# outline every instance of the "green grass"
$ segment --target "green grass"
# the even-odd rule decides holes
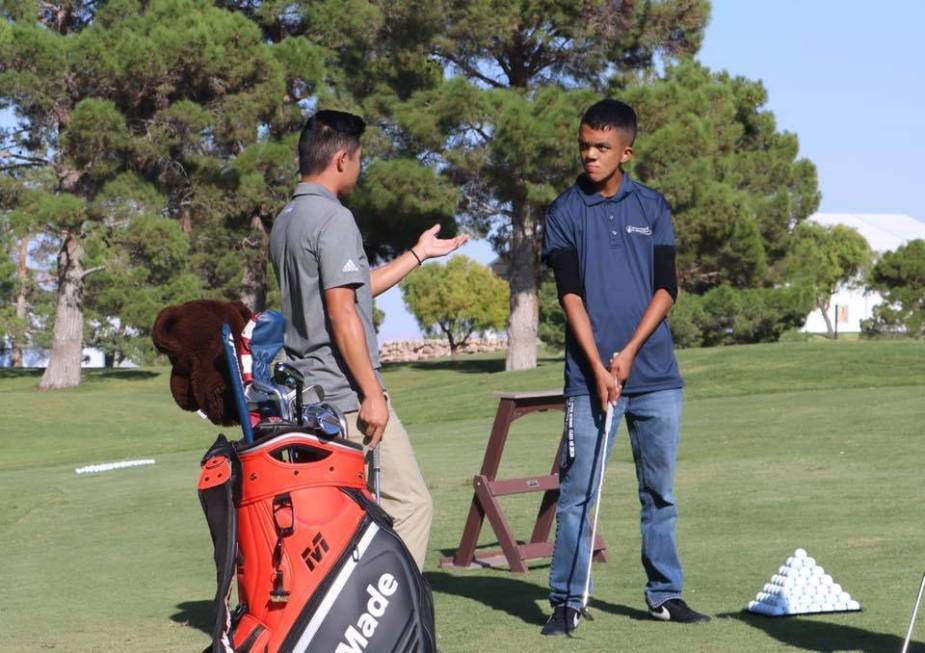
[[[717,616],[711,625],[685,628],[644,619],[635,482],[624,432],[607,473],[600,529],[610,548],[610,563],[595,566],[595,621],[584,624],[570,647],[577,651],[899,651],[925,560],[925,437],[925,344],[909,342],[811,342],[682,351],[678,356],[688,385],[676,490],[681,514],[677,536],[686,574],[686,596],[693,606]],[[0,548],[0,613],[4,651],[195,651],[206,646],[214,579],[209,537],[195,494],[199,458],[219,429],[172,405],[165,368],[88,373],[81,388],[53,393],[37,392],[38,372],[0,371]],[[456,547],[496,405],[495,391],[557,388],[561,383],[561,359],[543,358],[535,371],[506,374],[500,357],[482,357],[388,366],[385,376],[435,498],[436,510],[427,574],[434,589],[441,651],[560,651],[565,642],[542,639],[537,632],[545,616],[547,564],[538,563],[524,576],[501,570],[442,570],[436,560]],[[743,616],[741,609],[798,545],[807,549],[865,608],[863,613],[778,619]],[[501,468],[501,477],[547,472],[561,427],[561,413],[528,416],[515,424]],[[528,536],[538,495],[522,495],[502,501],[517,534]],[[158,464],[95,475],[76,475],[73,468],[97,461],[155,457]],[[481,544],[495,541],[486,523]]]

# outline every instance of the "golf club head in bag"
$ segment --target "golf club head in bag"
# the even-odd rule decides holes
[[[245,396],[251,416],[251,421],[255,423],[265,421],[276,421],[293,422],[293,416],[292,407],[295,400],[296,391],[274,383],[264,381],[254,378],[245,389]]]

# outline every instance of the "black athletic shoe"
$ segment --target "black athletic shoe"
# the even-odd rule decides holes
[[[576,630],[581,623],[582,615],[580,610],[564,606],[557,606],[542,629],[541,633],[548,636],[561,635],[567,635]]]
[[[682,623],[706,623],[711,621],[710,617],[692,610],[684,601],[679,598],[674,598],[667,601],[656,608],[649,605],[649,614],[654,618],[658,620]]]

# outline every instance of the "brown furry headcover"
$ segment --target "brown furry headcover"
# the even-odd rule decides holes
[[[214,424],[229,426],[238,423],[221,340],[221,327],[223,323],[229,324],[237,345],[242,330],[251,316],[251,311],[240,301],[195,300],[163,309],[157,316],[152,331],[152,338],[157,349],[167,355],[172,365],[170,388],[176,403],[183,409],[189,411],[201,410]]]

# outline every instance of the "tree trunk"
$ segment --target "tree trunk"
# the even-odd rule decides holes
[[[40,382],[40,389],[61,389],[79,385],[81,377],[83,324],[83,293],[84,285],[82,261],[83,250],[78,233],[67,231],[58,254],[58,283],[53,346],[47,367]]]
[[[830,301],[823,302],[819,301],[817,305],[820,310],[826,325],[827,331],[827,337],[830,339],[834,339],[835,335],[832,322],[828,314],[828,310],[830,305]]]
[[[456,342],[451,331],[447,331],[446,333],[450,350],[450,355],[453,359],[457,358],[459,346],[459,343]]]
[[[190,211],[184,206],[180,211],[178,220],[181,230],[186,236],[190,236],[192,233],[192,217]]]
[[[29,238],[25,234],[20,241],[18,248],[17,276],[18,282],[15,313],[17,325],[12,339],[11,360],[11,366],[15,368],[23,368],[23,349],[25,345],[25,334],[27,315],[28,273],[27,260]]]
[[[509,271],[510,293],[510,313],[508,331],[508,346],[506,362],[506,371],[536,368],[536,358],[538,310],[538,251],[536,209],[527,202],[524,197],[513,202],[512,236]]]
[[[266,274],[268,238],[262,221],[259,214],[255,214],[251,220],[251,234],[244,242],[244,266],[240,299],[253,313],[263,311],[266,306]]]

